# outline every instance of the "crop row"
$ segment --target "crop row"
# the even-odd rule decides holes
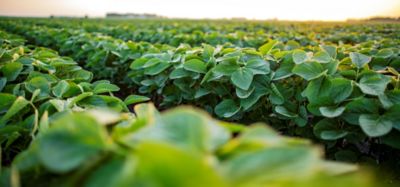
[[[356,166],[323,160],[320,150],[305,139],[283,137],[263,124],[255,124],[248,127],[215,120],[202,111],[188,107],[176,108],[160,114],[152,104],[135,105],[135,114],[128,112],[127,105],[145,101],[145,97],[132,95],[123,101],[112,95],[120,89],[107,81],[98,81],[91,83],[92,73],[82,69],[76,62],[67,57],[62,57],[50,49],[32,46],[25,46],[23,38],[0,31],[0,74],[2,74],[0,92],[0,130],[2,159],[1,186],[143,186],[204,186],[261,186],[265,185],[284,186],[335,186],[339,185],[370,186],[372,179],[364,179],[365,173],[359,171]],[[18,155],[12,161],[13,154]]]
[[[23,35],[36,44],[57,48],[61,53],[72,57],[94,73],[97,78],[105,78],[135,88],[142,94],[149,96],[162,108],[168,108],[179,104],[186,103],[201,107],[222,118],[244,122],[264,121],[288,134],[306,137],[316,137],[328,144],[337,159],[343,151],[351,152],[357,160],[366,155],[370,155],[379,162],[385,161],[386,157],[375,156],[381,149],[374,150],[373,146],[384,143],[398,149],[400,106],[399,74],[400,64],[398,41],[372,41],[354,45],[330,45],[294,47],[290,44],[272,40],[257,49],[226,46],[213,46],[205,44],[201,47],[192,47],[183,44],[178,47],[146,43],[125,42],[111,37],[76,30],[26,26],[8,23],[5,27],[9,30]]]
[[[138,42],[143,41],[152,43],[167,44],[177,47],[182,43],[188,44],[192,46],[200,46],[203,42],[213,46],[230,44],[231,46],[242,47],[249,47],[258,48],[269,39],[273,39],[283,42],[289,42],[288,50],[295,47],[302,46],[317,46],[322,43],[347,44],[357,44],[374,40],[377,41],[382,40],[391,41],[400,39],[400,35],[397,31],[399,26],[395,24],[368,24],[364,25],[359,23],[353,24],[326,24],[322,23],[306,24],[279,23],[249,22],[216,21],[212,22],[202,21],[187,21],[171,22],[164,20],[154,20],[150,21],[132,20],[130,22],[118,20],[106,21],[108,20],[67,20],[61,19],[49,21],[45,19],[32,21],[23,19],[19,20],[21,24],[30,25],[47,26],[53,28],[66,28],[81,29],[90,32],[99,32],[126,41],[133,41]]]

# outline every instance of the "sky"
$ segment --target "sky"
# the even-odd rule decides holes
[[[103,17],[107,12],[128,13],[152,13],[164,16],[182,18],[230,18],[267,19],[292,20],[313,20],[340,21],[352,18],[356,19],[377,16],[381,16],[400,17],[400,0],[0,0],[0,15],[11,16],[47,16],[51,15],[68,16],[76,16]]]

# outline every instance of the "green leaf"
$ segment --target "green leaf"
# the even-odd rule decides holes
[[[131,63],[130,68],[130,69],[137,70],[142,69],[144,65],[149,59],[145,58],[141,58],[137,59]]]
[[[365,65],[369,63],[371,61],[371,57],[365,55],[360,53],[355,52],[351,52],[350,55],[349,55],[352,62],[352,63],[356,65],[356,67],[360,69],[361,68]]]
[[[96,94],[108,92],[112,92],[119,91],[120,89],[119,87],[113,84],[107,83],[100,83],[96,85],[93,91]]]
[[[330,55],[326,52],[322,51],[317,52],[315,55],[314,53],[313,60],[314,60],[320,63],[329,63],[332,59]]]
[[[320,121],[315,125],[313,130],[315,135],[320,138],[324,140],[336,140],[344,137],[349,133],[344,130],[340,129],[339,128],[339,124],[335,121],[331,119],[327,119],[327,118]]]
[[[387,86],[390,81],[390,78],[384,75],[377,73],[373,72],[375,73],[370,73],[366,74],[361,78],[359,83],[358,85],[362,92],[366,94],[378,96],[379,95],[384,94],[385,91]]]
[[[98,156],[101,151],[106,149],[107,139],[106,130],[101,125],[97,124],[96,120],[86,115],[77,113],[78,114],[72,114],[66,115],[52,122],[51,128],[49,128],[46,132],[42,134],[36,143],[39,159],[44,166],[51,171],[58,173],[65,173],[89,163],[97,156]]]
[[[344,111],[345,109],[345,107],[320,107],[319,109],[322,115],[329,118],[332,118],[340,116]]]
[[[301,180],[306,176],[308,176],[315,171],[314,161],[318,159],[319,152],[307,147],[301,146],[281,147],[283,146],[273,147],[274,146],[264,149],[251,151],[239,154],[223,163],[222,167],[224,176],[228,176],[232,180],[232,184],[242,184],[251,181],[257,184],[255,181],[260,181],[260,184],[268,184],[268,181],[283,181],[289,178],[297,178]]]
[[[267,94],[267,92],[259,87],[257,86],[255,86],[255,90],[249,97],[240,100],[240,107],[245,111],[249,109],[256,104],[259,99],[263,96]]]
[[[11,62],[13,63],[8,63],[4,65],[1,69],[1,70],[3,74],[7,79],[9,81],[14,81],[18,76],[22,70],[24,65],[19,62]]]
[[[187,61],[186,61],[183,66],[186,70],[195,72],[200,73],[206,73],[207,71],[207,64],[204,62],[198,59],[192,59]]]
[[[204,96],[209,94],[210,92],[211,94],[211,91],[207,89],[203,88],[201,88],[197,90],[194,97],[196,98],[196,99]]]
[[[172,65],[167,62],[163,61],[162,61],[157,64],[153,66],[146,68],[145,69],[144,74],[149,75],[156,75],[167,69],[167,68],[171,66]]]
[[[0,93],[0,114],[9,110],[11,105],[13,104],[17,97],[11,94],[5,93]]]
[[[217,105],[216,106],[214,110],[216,114],[220,117],[228,118],[231,117],[240,111],[240,107],[238,107],[234,100],[230,99],[225,99],[227,100],[224,100]]]
[[[382,49],[380,50],[379,50],[377,54],[374,56],[381,58],[389,58],[394,54],[393,50],[389,49]]]
[[[293,60],[295,64],[300,64],[306,61],[307,61],[308,57],[306,52],[302,50],[298,49],[297,49],[293,51],[292,56]]]
[[[213,75],[218,77],[223,76],[232,76],[230,75],[236,71],[236,70],[240,68],[240,66],[236,64],[226,63],[221,63],[212,68],[212,72],[216,75]]]
[[[250,59],[246,64],[245,67],[252,71],[254,75],[261,74],[268,74],[270,71],[270,64],[265,61],[261,59],[256,58],[252,58],[254,59]]]
[[[201,187],[205,185],[212,187],[217,187],[228,186],[214,167],[206,162],[203,157],[197,155],[192,152],[184,151],[168,144],[147,142],[137,147],[137,153],[130,155],[132,155],[136,168],[134,177],[129,179],[135,183],[128,185],[119,185],[122,186],[140,186],[148,184],[152,186],[185,187]],[[160,155],[164,155],[161,158]]]
[[[174,69],[169,75],[169,78],[172,79],[177,79],[190,76],[191,74],[191,72],[187,71],[183,68],[178,68]]]
[[[14,102],[6,113],[1,119],[1,122],[5,122],[16,114],[24,108],[29,104],[29,101],[24,98],[25,97],[19,96]]]
[[[53,95],[57,97],[57,98],[61,98],[63,95],[63,94],[67,92],[69,88],[69,83],[67,81],[63,80],[59,81],[61,82],[58,82],[56,86],[52,88]]]
[[[239,88],[244,90],[248,90],[253,80],[253,72],[247,68],[238,68],[231,76],[231,80],[234,85]]]
[[[263,45],[259,48],[259,51],[264,55],[268,54],[275,45],[279,43],[278,42],[277,40],[270,40],[269,42]]]
[[[157,58],[151,58],[153,59],[148,59],[150,60],[146,61],[142,67],[145,68],[151,67],[157,65],[161,62],[162,62],[162,60]]]
[[[368,136],[373,137],[377,137],[382,136],[390,132],[393,126],[393,122],[385,118],[385,116],[376,115],[372,114],[361,114],[359,118],[359,123],[362,129]]]
[[[293,68],[292,72],[297,75],[307,80],[312,80],[322,76],[325,75],[328,70],[324,70],[324,69],[321,64],[320,64],[317,62],[309,62],[305,63],[298,64]]]
[[[343,101],[349,97],[352,94],[353,90],[353,86],[351,81],[347,79],[343,78],[332,78],[328,80],[330,83],[329,90],[325,90],[329,92],[329,95],[332,100],[333,98],[334,103],[339,103]]]
[[[138,95],[129,95],[124,101],[125,104],[128,105],[134,104],[142,102],[148,101],[151,99],[149,98],[144,96]]]
[[[237,96],[242,99],[249,97],[254,91],[255,89],[254,85],[253,87],[247,90],[243,90],[237,87],[236,87],[235,91]]]
[[[326,52],[327,52],[332,59],[336,59],[337,54],[337,50],[336,46],[326,45],[322,45],[321,48]]]
[[[1,92],[7,83],[7,79],[5,77],[1,77],[3,78],[0,78],[0,92]]]
[[[40,96],[47,96],[50,92],[50,84],[46,78],[41,76],[37,76],[39,77],[35,77],[28,81],[26,85],[27,90],[29,90],[32,94],[35,90],[40,89]]]
[[[276,106],[275,108],[275,112],[289,118],[293,118],[298,117],[298,115],[292,112],[291,112],[284,107],[282,106]]]

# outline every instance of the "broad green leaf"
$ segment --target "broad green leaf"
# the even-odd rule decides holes
[[[269,63],[261,59],[253,58],[254,59],[250,59],[246,64],[245,67],[252,71],[254,75],[261,74],[268,74],[270,71],[270,67]]]
[[[1,93],[3,89],[7,83],[7,79],[5,77],[1,77],[3,78],[0,78],[0,91]]]
[[[394,53],[391,49],[382,49],[380,50],[379,50],[377,54],[374,56],[381,58],[387,58],[391,57]]]
[[[138,95],[129,95],[124,101],[125,104],[128,105],[134,104],[142,102],[148,101],[151,99],[149,98],[144,96]]]
[[[362,129],[368,136],[373,137],[377,137],[382,136],[390,132],[393,126],[393,122],[385,118],[385,116],[376,115],[372,114],[361,114],[359,118],[359,123]]]
[[[56,86],[52,88],[53,95],[57,97],[57,98],[61,98],[63,95],[63,94],[67,92],[69,88],[69,83],[67,81],[63,80],[59,81],[61,82],[58,82]]]
[[[4,113],[2,112],[7,112],[10,108],[12,104],[13,104],[17,97],[11,94],[5,93],[0,93],[0,114]]]
[[[266,184],[266,183],[278,180],[286,180],[289,178],[296,178],[301,179],[313,173],[319,153],[314,149],[307,148],[303,146],[293,146],[291,147],[273,147],[241,153],[234,157],[222,163],[222,169],[224,176],[228,177],[232,180],[234,184],[246,186],[245,183],[262,184]]]
[[[349,97],[352,94],[353,90],[353,86],[350,80],[343,78],[332,78],[328,80],[330,83],[329,90],[324,90],[329,92],[330,98],[332,98],[334,102],[335,103],[339,103],[343,101]]]
[[[337,55],[337,50],[336,46],[328,45],[322,45],[321,48],[326,52],[327,52],[332,59],[336,59]]]
[[[142,69],[144,65],[148,60],[147,58],[140,58],[138,59],[137,59],[131,63],[130,68],[134,70]]]
[[[255,90],[249,97],[240,100],[240,107],[245,111],[249,109],[256,104],[259,99],[263,96],[267,94],[266,90],[264,90],[257,86],[255,86]]]
[[[101,83],[97,84],[93,90],[94,93],[96,94],[108,92],[112,92],[119,91],[120,89],[119,87],[113,84],[107,83]]]
[[[135,175],[139,177],[131,179],[134,183],[130,185],[121,185],[124,186],[141,186],[144,184],[150,184],[153,186],[188,187],[202,187],[206,184],[211,187],[217,187],[228,186],[222,179],[223,179],[214,167],[206,162],[204,158],[190,152],[179,149],[175,146],[161,143],[156,143],[148,142],[139,146],[135,152],[133,159],[138,161],[135,163],[136,169]],[[164,155],[161,158],[160,155]]]
[[[345,109],[345,107],[338,107],[332,106],[334,107],[320,107],[319,109],[322,115],[329,118],[332,118],[340,116],[344,111]]]
[[[254,85],[253,87],[247,90],[243,90],[237,87],[236,87],[235,91],[237,96],[242,99],[249,97],[254,91],[255,89]]]
[[[358,85],[362,92],[366,94],[378,96],[379,95],[384,94],[385,91],[387,86],[390,81],[390,78],[384,75],[377,73],[373,72],[375,73],[369,73],[364,75],[360,80]]]
[[[169,75],[169,78],[172,79],[177,79],[190,76],[191,74],[191,73],[183,68],[178,68],[174,69]]]
[[[292,56],[293,60],[295,64],[300,64],[306,61],[307,61],[308,57],[306,52],[302,50],[298,49],[297,49],[293,51]]]
[[[274,110],[275,110],[275,112],[289,118],[294,118],[298,116],[298,115],[292,112],[291,112],[283,106],[276,106]]]
[[[24,98],[25,97],[20,96],[16,98],[16,99],[6,113],[1,119],[1,122],[5,122],[16,114],[23,109],[29,104],[29,101]]]
[[[363,67],[371,61],[371,57],[365,55],[360,53],[355,52],[351,52],[350,55],[349,54],[351,60],[353,64],[355,64],[357,68],[361,69]]]
[[[171,66],[172,65],[167,62],[163,61],[161,61],[161,62],[153,66],[146,68],[145,69],[144,73],[147,75],[156,75],[167,69],[167,68]]]
[[[263,45],[259,48],[259,51],[264,55],[268,54],[275,45],[279,43],[278,42],[277,40],[270,40],[269,42]]]
[[[46,168],[56,173],[65,173],[82,166],[82,165],[90,163],[92,159],[96,158],[100,153],[106,149],[107,143],[106,130],[96,122],[96,120],[83,114],[68,114],[52,122],[51,128],[50,128],[40,136],[36,143],[39,159]]]
[[[320,52],[315,53],[313,57],[313,61],[314,60],[320,63],[329,63],[332,59],[330,55],[326,52],[322,51],[318,51]]]
[[[207,71],[207,64],[204,62],[198,59],[192,59],[187,61],[186,61],[183,66],[186,70],[195,72],[200,73],[206,73]]]
[[[1,69],[1,70],[3,74],[7,79],[9,81],[14,81],[18,76],[22,70],[23,69],[23,65],[19,62],[11,62],[13,63],[8,63],[4,65]]]
[[[145,64],[141,67],[146,68],[147,68],[157,65],[162,62],[162,60],[157,58],[153,58],[151,59],[150,59],[144,63]]]
[[[41,76],[38,76],[33,78],[27,82],[26,87],[32,94],[35,90],[40,89],[40,96],[47,96],[50,92],[51,91],[50,84],[46,78]]]
[[[220,117],[228,118],[231,117],[240,111],[240,107],[238,106],[237,105],[234,100],[229,99],[225,99],[227,100],[224,100],[217,105],[216,106],[214,110],[216,114]]]
[[[324,70],[324,69],[321,64],[320,64],[317,62],[306,62],[304,63],[298,64],[293,68],[292,72],[297,75],[307,80],[312,80],[322,76],[325,75],[328,70]]]
[[[204,96],[209,94],[210,92],[211,94],[211,91],[207,89],[203,88],[201,88],[197,90],[194,97],[196,98],[196,99]]]
[[[324,140],[336,140],[342,138],[343,138],[349,133],[339,128],[339,123],[331,119],[330,119],[327,118],[320,121],[314,126],[313,130],[315,135],[320,138]]]
[[[247,68],[243,67],[245,68],[240,68],[235,71],[231,76],[231,80],[234,85],[239,88],[244,90],[248,90],[253,80],[253,76],[254,76],[252,71]]]
[[[219,75],[223,76],[221,75],[229,76],[236,71],[236,70],[240,68],[240,66],[234,63],[221,63],[217,65],[211,70],[216,74]]]

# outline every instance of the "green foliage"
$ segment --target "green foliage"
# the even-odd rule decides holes
[[[351,161],[363,161],[371,159],[375,162],[395,168],[398,161],[389,155],[397,155],[399,146],[397,142],[399,136],[400,70],[398,24],[339,25],[317,22],[312,28],[307,24],[222,21],[205,22],[201,21],[131,20],[127,22],[120,20],[68,20],[12,19],[5,18],[0,23],[0,27],[23,36],[32,44],[49,48],[23,47],[23,39],[1,32],[0,69],[0,139],[5,162],[10,162],[13,157],[8,153],[24,150],[31,140],[40,134],[40,129],[58,116],[73,112],[96,108],[105,108],[118,112],[128,112],[128,105],[152,100],[162,110],[181,104],[195,105],[220,118],[246,124],[258,121],[266,122],[285,134],[310,138],[326,145],[327,157],[333,159],[341,158],[349,152],[353,152]],[[112,160],[90,176],[90,185],[106,184],[123,186],[135,172],[123,169],[137,164],[134,157],[127,164],[124,158],[116,156],[108,159]],[[142,136],[176,143],[175,139],[184,142],[182,147],[195,146],[197,151],[211,150],[204,147],[204,141],[214,141],[200,138],[207,135],[199,135],[194,139],[174,135],[176,131],[159,136],[146,131]],[[164,150],[172,155],[183,155],[163,146],[151,145],[143,149],[149,171],[158,171],[153,167],[150,148]],[[172,185],[196,185],[185,180],[169,181],[173,176],[160,176],[156,179]],[[259,175],[256,171],[247,171],[252,174],[237,174],[237,183],[247,185],[246,178]],[[136,130],[158,117],[144,119],[130,130]],[[148,115],[154,112],[143,108],[135,113]],[[112,137],[126,133],[122,128],[112,132]],[[229,167],[236,168],[236,164],[250,161],[240,159]],[[140,173],[144,181],[151,177],[148,173]],[[261,151],[261,157],[277,158]],[[136,143],[129,142],[128,148],[136,148]],[[61,57],[49,47],[69,57]],[[176,163],[172,158],[165,158],[165,162]],[[188,114],[187,120],[199,120]],[[284,150],[288,152],[302,152],[302,150]],[[271,174],[287,176],[277,171]],[[104,176],[110,176],[110,181],[104,181]],[[220,170],[236,176],[235,172]],[[194,131],[208,131],[200,127]],[[196,166],[197,161],[186,161]],[[200,162],[198,171],[204,169]],[[212,177],[206,180],[219,181]],[[39,118],[49,118],[47,122]],[[106,172],[115,171],[112,175]],[[187,173],[176,173],[183,176]],[[301,164],[293,161],[294,165]]]
[[[240,134],[235,139],[227,127],[235,125],[218,121],[211,118],[204,112],[193,108],[183,107],[173,109],[160,114],[149,104],[142,104],[135,107],[137,116],[117,114],[109,111],[102,111],[90,110],[85,112],[63,113],[49,123],[49,129],[44,132],[34,141],[30,147],[16,158],[12,166],[24,180],[19,181],[23,186],[39,184],[43,185],[82,186],[132,186],[143,185],[166,186],[217,186],[254,186],[273,185],[308,186],[317,183],[324,186],[333,184],[338,185],[371,186],[372,179],[359,178],[365,174],[352,165],[322,160],[319,149],[315,147],[308,141],[303,139],[284,137],[263,124],[256,124],[241,128]],[[98,116],[110,115],[115,117],[111,131],[107,131],[105,125],[111,124],[100,120]],[[2,181],[10,181],[12,176],[7,176],[2,172]]]

